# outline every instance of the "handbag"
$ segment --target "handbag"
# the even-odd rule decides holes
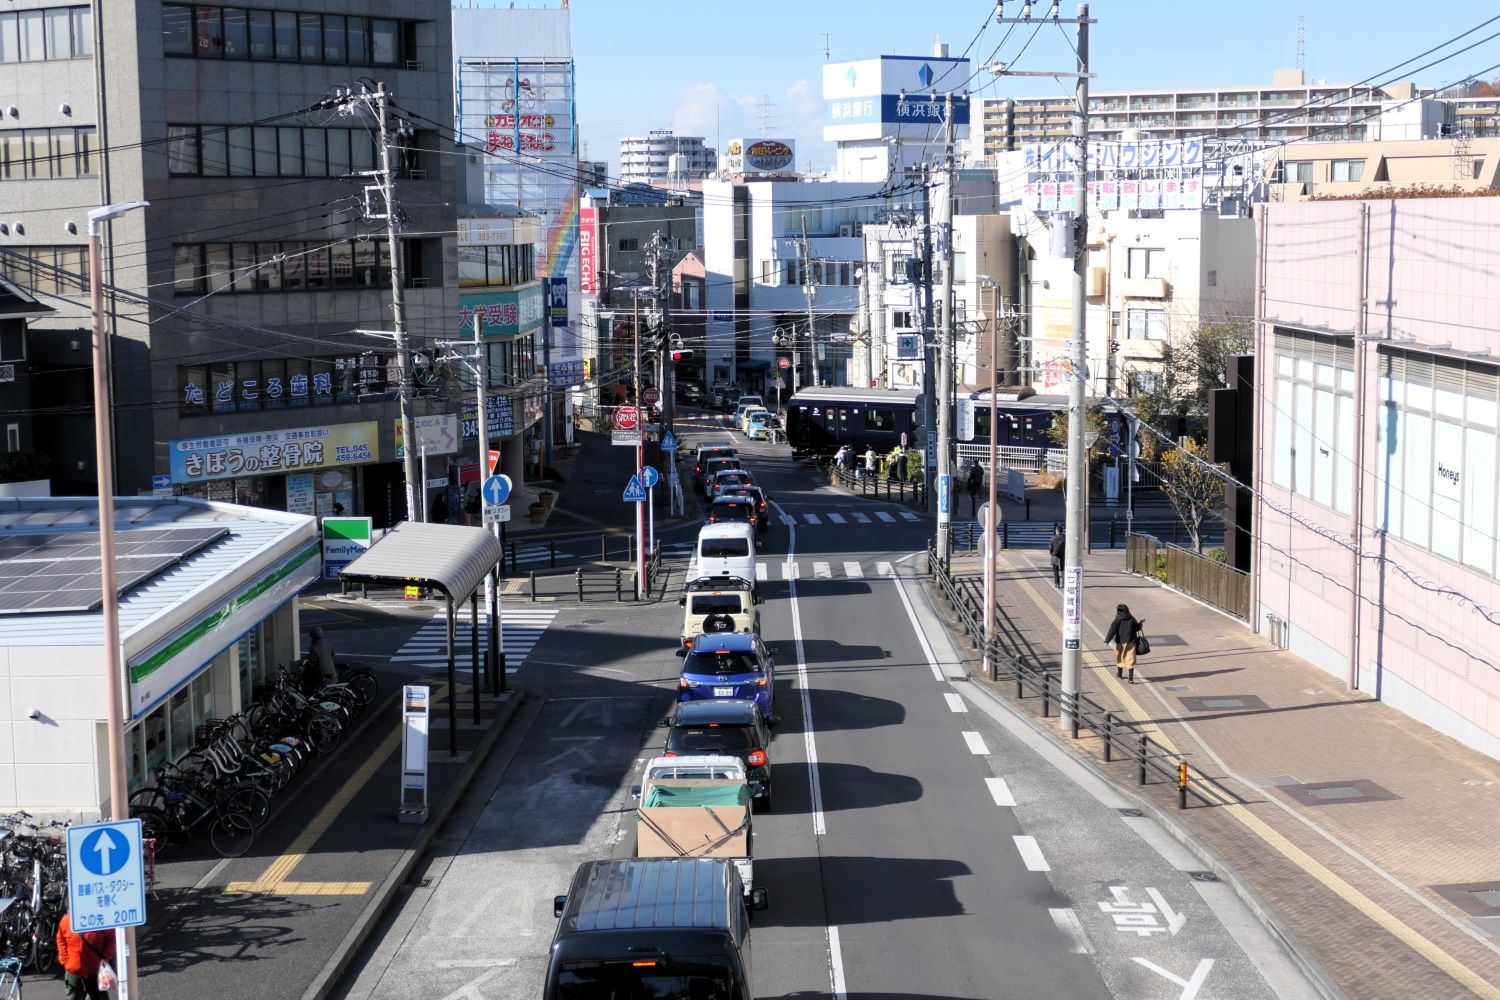
[[[1138,656],[1151,653],[1151,647],[1148,638],[1143,634],[1138,634],[1136,641],[1136,647],[1135,651]]]

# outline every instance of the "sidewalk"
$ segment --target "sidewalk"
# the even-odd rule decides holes
[[[1103,763],[1100,740],[1085,732],[1074,745],[1115,782],[1145,795],[1248,884],[1350,998],[1500,997],[1500,764],[1357,692],[1347,692],[1339,679],[1252,634],[1245,624],[1160,585],[1125,573],[1123,551],[1097,550],[1085,560],[1083,693],[1148,725],[1142,729],[1186,759],[1194,773],[1215,778],[1239,800],[1178,811],[1174,786],[1139,787],[1131,763]],[[1002,637],[1019,658],[1060,670],[1061,596],[1053,586],[1045,552],[1000,551],[997,596]],[[1117,679],[1102,634],[1122,601],[1143,621],[1154,651],[1140,659],[1135,686]],[[966,555],[953,561],[953,573],[974,581],[981,569],[979,557]],[[1025,703],[1039,714],[1039,698]],[[1009,698],[1015,686],[999,685]]]

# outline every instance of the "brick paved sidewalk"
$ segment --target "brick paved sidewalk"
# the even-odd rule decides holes
[[[1350,998],[1500,997],[1500,764],[1357,692],[1346,692],[1342,681],[1288,652],[1273,649],[1244,624],[1155,583],[1123,572],[1123,553],[1106,551],[1086,557],[1084,693],[1139,720],[1151,720],[1157,738],[1186,757],[1193,770],[1216,778],[1240,801],[1177,812],[1174,790],[1160,784],[1146,790],[1254,888]],[[1061,595],[1052,585],[1046,553],[1000,552],[998,596],[1004,631],[1023,657],[1056,669],[1060,664]],[[1122,601],[1144,622],[1154,651],[1140,659],[1135,686],[1117,680],[1102,635]],[[1096,758],[1112,779],[1135,786],[1130,764],[1103,764],[1100,741],[1085,734],[1076,748]],[[980,560],[969,556],[954,562],[955,575],[977,576]],[[1027,701],[1039,713],[1039,698]]]

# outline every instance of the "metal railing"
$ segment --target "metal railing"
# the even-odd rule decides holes
[[[925,508],[923,483],[882,477],[877,473],[866,473],[861,470],[849,470],[830,462],[827,467],[830,485],[842,485],[865,496],[906,503],[920,509]]]
[[[1138,785],[1149,785],[1153,778],[1176,785],[1179,810],[1188,808],[1189,795],[1206,807],[1244,801],[1213,778],[1190,772],[1188,755],[1172,750],[1142,730],[1146,724],[1133,719],[1124,712],[1107,708],[1087,695],[1070,696],[1061,690],[1060,671],[1046,668],[1006,648],[999,635],[985,647],[982,598],[962,588],[939,557],[933,544],[928,544],[927,567],[972,648],[985,651],[990,668],[990,681],[1014,681],[1016,699],[1023,702],[1029,694],[1040,697],[1043,718],[1051,716],[1053,710],[1071,717],[1071,737],[1076,740],[1085,730],[1101,740],[1104,762],[1130,762],[1138,772]]]
[[[1131,533],[1126,536],[1126,565],[1129,572],[1161,581],[1172,587],[1246,621],[1250,619],[1250,579],[1249,574],[1180,546],[1163,543],[1151,536],[1141,533]]]

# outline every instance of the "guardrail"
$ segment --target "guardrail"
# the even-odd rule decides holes
[[[995,526],[1001,541],[1001,548],[1046,548],[1057,520],[1002,520]],[[1096,547],[1118,548],[1133,536],[1152,537],[1141,531],[1126,532],[1126,521],[1112,517],[1109,521],[1091,521],[1090,526],[1091,543]],[[965,520],[950,522],[951,546],[954,550],[972,551],[979,548],[983,530],[977,522]],[[1179,521],[1168,519],[1147,519],[1137,518],[1132,523],[1138,528],[1163,534],[1186,531]],[[1151,571],[1139,571],[1149,576]],[[1248,601],[1248,587],[1245,592]]]
[[[1147,533],[1131,532],[1126,538],[1126,567],[1129,572],[1161,581],[1172,587],[1246,621],[1250,618],[1250,596],[1249,575],[1233,567],[1215,561],[1183,547],[1165,543]],[[1164,577],[1158,573],[1158,564],[1164,562]]]
[[[1216,780],[1200,773],[1194,778],[1186,755],[1173,751],[1142,730],[1144,725],[1121,711],[1109,709],[1087,695],[1070,696],[1061,689],[1060,671],[1050,670],[1006,649],[998,635],[985,646],[982,598],[962,590],[930,542],[927,553],[928,570],[972,647],[983,651],[989,664],[989,681],[1014,681],[1016,700],[1024,701],[1028,692],[1041,698],[1042,717],[1050,717],[1054,707],[1060,715],[1070,714],[1072,738],[1076,740],[1085,729],[1101,740],[1104,762],[1127,761],[1137,768],[1139,785],[1148,785],[1153,777],[1176,785],[1179,809],[1187,809],[1189,795],[1205,806],[1216,806],[1243,800]]]
[[[880,477],[877,473],[867,474],[861,470],[849,470],[830,462],[827,467],[830,485],[842,485],[865,496],[907,503],[920,509],[926,507],[922,482],[911,482]]]

